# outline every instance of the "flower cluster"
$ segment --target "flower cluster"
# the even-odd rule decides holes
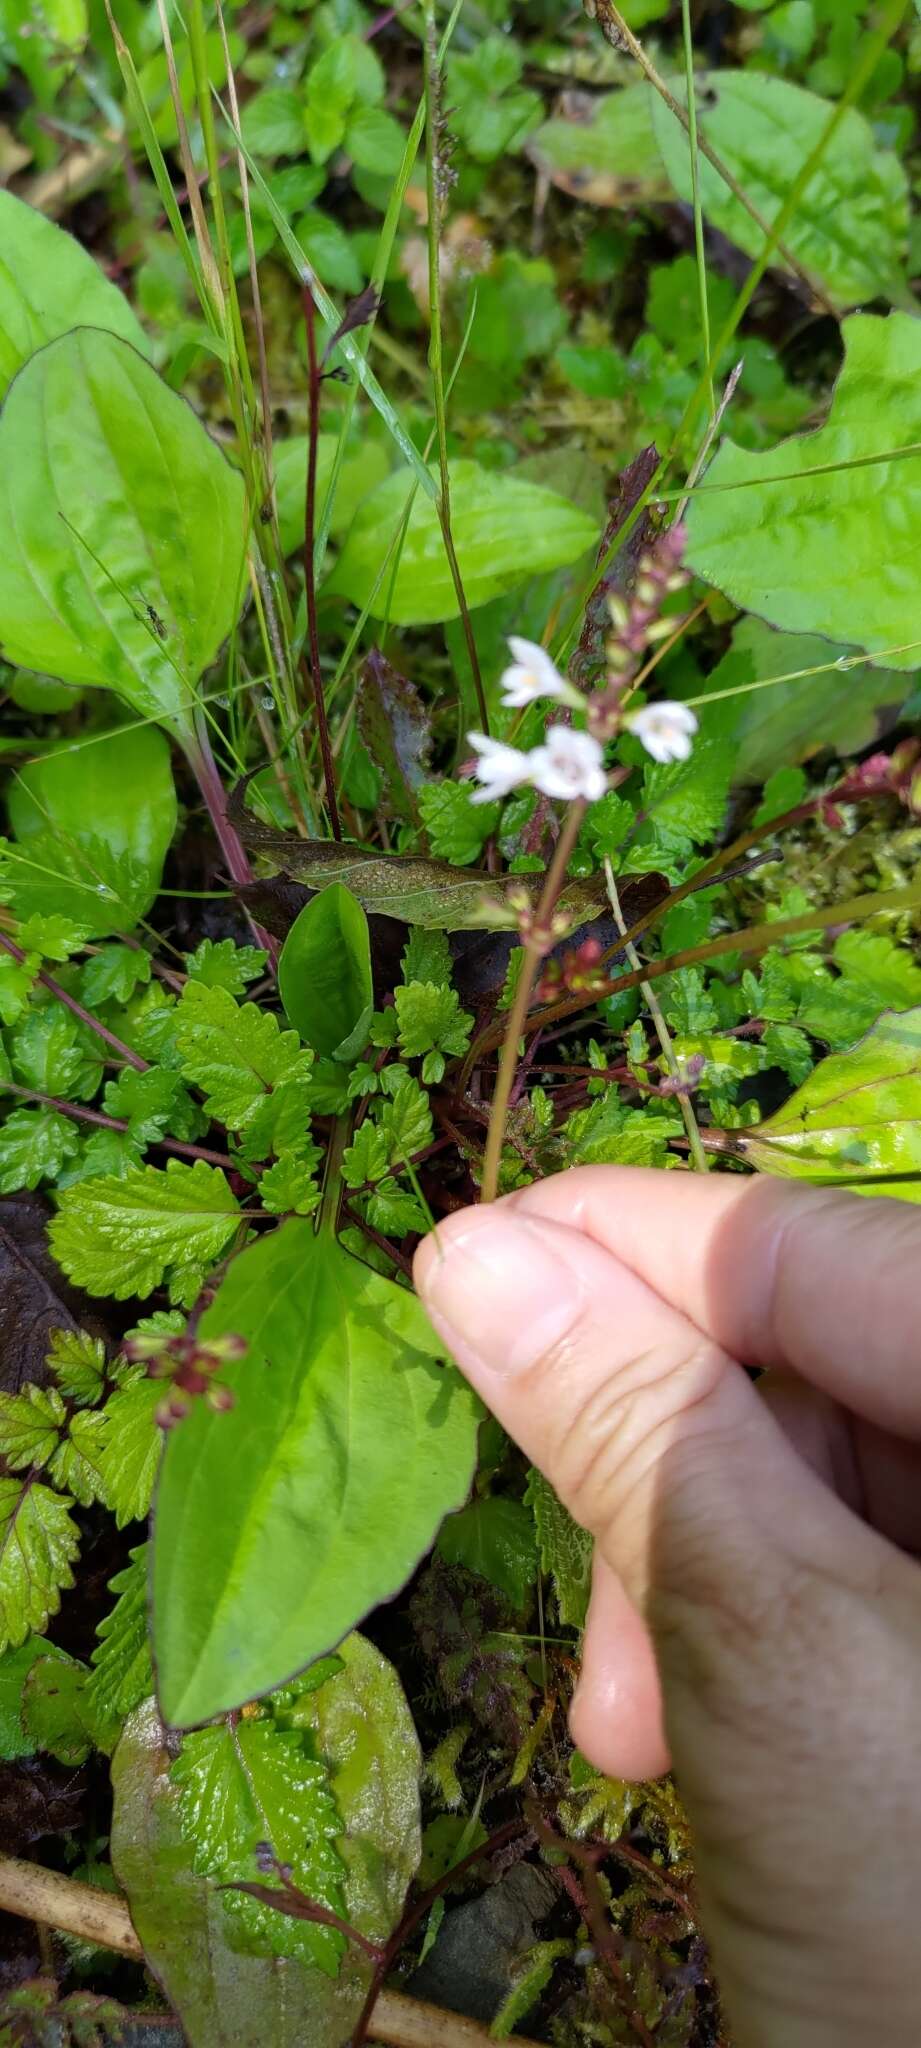
[[[172,1385],[155,1412],[159,1427],[168,1429],[185,1416],[195,1398],[203,1396],[210,1407],[218,1412],[225,1412],[234,1406],[234,1393],[225,1385],[216,1384],[213,1377],[224,1363],[244,1357],[248,1349],[246,1339],[232,1333],[204,1340],[187,1331],[180,1333],[153,1333],[136,1335],[124,1344],[125,1355],[131,1360],[146,1363],[149,1378],[170,1380]]]
[[[561,675],[544,648],[514,636],[508,643],[514,660],[499,681],[504,706],[519,709],[544,698],[587,713],[589,723],[607,737],[619,728],[631,731],[656,761],[663,763],[688,759],[697,727],[696,715],[685,703],[664,701],[613,717],[607,694],[594,700],[587,698]],[[583,731],[561,723],[548,725],[543,744],[526,752],[477,732],[470,732],[467,738],[477,757],[474,774],[479,786],[472,800],[478,803],[494,801],[527,784],[551,798],[596,802],[609,787],[601,740],[594,730]]]

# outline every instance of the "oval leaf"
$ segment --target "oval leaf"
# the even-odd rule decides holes
[[[306,485],[308,436],[295,436],[275,447],[275,484],[282,551],[287,555],[303,548],[305,535]],[[346,532],[357,509],[373,488],[387,475],[389,466],[386,448],[380,443],[366,438],[360,447],[346,453],[337,480],[329,530],[336,539]],[[322,514],[334,469],[339,439],[338,435],[321,433],[318,438],[316,496],[317,520]]]
[[[149,910],[159,887],[165,859],[176,826],[177,806],[167,742],[153,727],[114,732],[23,765],[7,789],[7,810],[19,847],[10,847],[4,861],[4,878],[11,886],[13,904],[19,915],[63,913],[95,938],[129,927]]]
[[[730,1147],[760,1171],[827,1182],[852,1182],[921,1172],[921,1007],[901,1012],[886,1011],[854,1048],[825,1058],[779,1112],[760,1125],[732,1139]]]
[[[278,964],[279,991],[286,1016],[304,1042],[322,1056],[334,1056],[350,1063],[364,1047],[373,1007],[373,989],[368,921],[364,910],[347,888],[337,882],[308,902],[296,918],[283,947]]]
[[[597,97],[577,92],[567,94],[565,110],[539,127],[525,143],[525,153],[557,188],[581,202],[608,207],[631,208],[668,199],[670,195],[652,117],[652,94],[643,82]]]
[[[473,460],[457,460],[450,465],[452,534],[468,605],[477,607],[527,581],[532,576],[572,563],[598,542],[598,523],[566,499],[553,492],[509,475],[482,470]],[[326,588],[380,618],[388,616],[394,624],[425,624],[445,621],[459,616],[459,606],[445,550],[435,503],[416,492],[395,576],[387,555],[401,522],[413,480],[405,468],[388,477],[362,502]]]
[[[842,305],[897,291],[906,253],[908,226],[907,178],[894,152],[877,147],[871,124],[854,108],[844,115],[784,232],[785,246]],[[821,137],[833,110],[831,103],[795,84],[760,72],[728,70],[698,75],[696,86],[701,131],[764,218],[772,225],[805,161]],[[706,218],[754,259],[765,242],[761,229],[703,154],[699,162],[701,201]],[[666,169],[679,198],[692,203],[691,159],[686,131],[658,95],[653,94],[653,118]],[[683,86],[672,80],[676,98],[685,99]]]
[[[42,346],[76,327],[95,327],[119,335],[146,356],[148,342],[126,298],[73,237],[8,191],[0,189],[0,399],[22,365]]]
[[[399,1589],[434,1538],[443,1515],[462,1503],[471,1482],[475,1454],[476,1408],[453,1368],[439,1367],[440,1348],[415,1297],[369,1270],[305,1221],[294,1219],[237,1258],[200,1326],[203,1338],[232,1331],[250,1344],[249,1356],[227,1371],[236,1406],[219,1416],[201,1406],[170,1434],[157,1494],[153,1585],[155,1657],[163,1715],[176,1726],[196,1724],[261,1694],[330,1649],[360,1617]]]
[[[34,356],[12,384],[0,418],[0,647],[8,660],[74,683],[109,687],[133,708],[189,733],[195,684],[228,635],[238,614],[245,545],[244,487],[185,401],[176,395],[125,341],[91,328],[64,335]]]
[[[696,572],[728,594],[734,603],[791,632],[815,633],[886,656],[891,669],[918,668],[921,636],[914,564],[921,553],[921,461],[916,457],[876,463],[872,457],[921,441],[921,322],[902,312],[888,316],[855,315],[842,324],[846,355],[826,425],[814,433],[786,440],[771,452],[746,453],[729,442],[720,449],[701,489],[691,499],[687,561]],[[812,476],[804,473],[838,463],[859,465]]]

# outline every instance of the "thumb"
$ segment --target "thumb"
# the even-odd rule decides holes
[[[800,1459],[737,1362],[593,1238],[529,1211],[513,1198],[451,1217],[416,1253],[416,1281],[433,1321],[469,1380],[596,1540],[608,1581],[616,1575],[659,1665],[671,1753],[694,1829],[701,1897],[725,1996],[742,2041],[769,2048],[829,2048],[874,2038],[880,1984],[901,1986],[887,2007],[887,2043],[914,2040],[920,1971],[903,1967],[913,1939],[904,1901],[907,1869],[921,1877],[921,1739],[916,1708],[921,1669],[917,1568],[858,1520]],[[648,1683],[611,1689],[612,1701],[644,1700],[654,1720]],[[636,1657],[636,1625],[623,1628],[625,1654]],[[854,1879],[843,1892],[839,1874],[846,1865]]]

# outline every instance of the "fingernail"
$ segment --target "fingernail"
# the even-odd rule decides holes
[[[578,1317],[582,1304],[582,1289],[576,1273],[559,1255],[559,1232],[490,1207],[464,1219],[460,1228],[442,1228],[426,1243],[432,1248],[418,1275],[419,1291],[437,1329],[465,1368],[476,1363],[487,1372],[509,1377],[525,1370],[565,1335]]]

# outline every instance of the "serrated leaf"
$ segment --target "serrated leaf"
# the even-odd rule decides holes
[[[711,1031],[718,1021],[715,1003],[707,990],[701,969],[687,968],[662,977],[657,984],[657,994],[668,1023],[677,1034],[699,1034]]]
[[[921,545],[921,504],[912,460],[865,464],[863,459],[921,441],[921,324],[909,314],[854,315],[842,323],[845,357],[824,428],[787,440],[768,453],[748,454],[725,441],[706,475],[706,487],[691,499],[687,558],[694,571],[729,594],[734,603],[791,632],[814,633],[876,653],[905,646],[906,653],[887,653],[888,667],[901,671],[918,667],[918,619],[911,579],[904,576],[904,560]],[[860,463],[812,478],[802,473],[825,465]]]
[[[431,1109],[425,1090],[407,1074],[388,1098],[383,1100],[376,1114],[387,1149],[388,1163],[401,1165],[433,1141],[433,1130]]]
[[[575,1522],[549,1483],[537,1469],[532,1467],[529,1472],[525,1499],[532,1509],[542,1568],[552,1578],[561,1621],[567,1626],[583,1629],[587,1614],[594,1544],[592,1536]]]
[[[241,995],[249,983],[259,978],[266,966],[267,956],[262,949],[246,945],[237,945],[230,939],[215,941],[203,939],[193,953],[185,954],[185,969],[190,978],[213,988],[223,988],[233,995]]]
[[[86,927],[75,923],[71,918],[57,913],[46,914],[33,912],[21,922],[17,934],[17,942],[26,951],[37,950],[44,959],[62,963],[82,948],[88,935]]]
[[[545,571],[573,563],[598,541],[597,522],[566,499],[509,473],[482,469],[473,461],[459,458],[450,464],[452,535],[468,605],[479,606]],[[433,499],[416,492],[396,568],[385,565],[394,535],[398,532],[413,480],[405,468],[384,479],[360,504],[326,589],[394,624],[430,624],[457,618],[460,608]]]
[[[101,1076],[100,1044],[60,1001],[52,1000],[32,1007],[15,1027],[8,1042],[13,1073],[23,1084],[43,1094],[88,1101],[95,1093]]]
[[[537,1572],[537,1559],[532,1516],[520,1502],[499,1496],[488,1496],[473,1502],[445,1520],[438,1535],[437,1550],[447,1563],[462,1566],[480,1576],[503,1592],[516,1610],[521,1611],[525,1606]]]
[[[897,292],[905,255],[908,225],[906,176],[895,153],[878,147],[869,120],[852,107],[844,113],[784,230],[784,244],[842,305]],[[774,222],[798,172],[823,134],[833,110],[831,103],[787,80],[750,70],[699,73],[695,82],[701,130],[765,221]],[[703,154],[699,164],[701,202],[706,218],[753,259],[761,253],[764,232]],[[668,174],[681,199],[692,202],[690,157],[686,132],[671,111],[652,94],[654,125]],[[685,97],[681,83],[674,82],[676,97]]]
[[[87,1673],[85,1666],[73,1659],[52,1656],[40,1657],[31,1667],[23,1689],[22,1702],[22,1719],[24,1728],[35,1747],[51,1754],[61,1763],[74,1767],[85,1761],[93,1746],[83,1709]]]
[[[468,867],[477,862],[487,841],[497,829],[500,817],[500,804],[474,804],[474,784],[444,780],[422,785],[418,792],[418,806],[433,854],[455,866]]]
[[[0,1477],[0,1648],[21,1644],[30,1630],[41,1631],[60,1605],[60,1592],[74,1584],[72,1565],[79,1549],[79,1537],[70,1512],[71,1502],[39,1482]]]
[[[42,1180],[56,1181],[66,1164],[79,1150],[79,1135],[74,1123],[54,1110],[22,1108],[11,1112],[0,1129],[0,1193],[7,1194],[36,1188]]]
[[[282,1730],[270,1719],[259,1719],[207,1728],[186,1736],[170,1776],[180,1795],[180,1823],[193,1851],[193,1866],[199,1874],[231,1886],[234,1880],[259,1881],[262,1874],[254,1853],[258,1844],[267,1840],[280,1861],[290,1868],[293,1882],[313,1900],[340,1914],[344,1908],[342,1862],[335,1845],[343,1826],[324,1763],[313,1754],[299,1729]],[[288,1955],[335,1976],[345,1942],[338,1932],[323,1925],[286,1918],[247,1894],[231,1889],[222,1894],[235,1945],[257,1954]]]
[[[342,1178],[346,1186],[356,1189],[381,1180],[389,1170],[389,1148],[383,1133],[371,1118],[365,1118],[342,1157],[341,1166]]]
[[[129,1565],[109,1582],[109,1590],[118,1595],[114,1608],[97,1626],[98,1640],[91,1657],[93,1668],[87,1684],[87,1693],[94,1712],[102,1719],[125,1718],[150,1694],[152,1682],[147,1616],[147,1565],[148,1545],[144,1543],[131,1550]]]
[[[49,1234],[53,1254],[67,1276],[92,1294],[112,1294],[117,1299],[148,1295],[167,1278],[174,1298],[184,1300],[204,1269],[218,1259],[239,1227],[239,1206],[222,1172],[198,1160],[191,1166],[172,1159],[164,1170],[149,1166],[131,1168],[121,1179],[110,1176],[87,1181],[63,1192]]]
[[[103,1093],[103,1107],[107,1113],[126,1120],[127,1134],[135,1147],[142,1148],[158,1140],[165,1132],[184,1140],[199,1136],[205,1122],[178,1074],[154,1068],[141,1072],[125,1067],[116,1081],[107,1083]]]
[[[38,952],[29,953],[21,963],[11,954],[4,952],[0,956],[0,1022],[8,1026],[13,1024],[22,1016],[41,965],[41,956]]]
[[[40,1634],[32,1634],[16,1649],[7,1650],[0,1658],[0,1760],[11,1761],[34,1754],[35,1742],[24,1730],[22,1718],[23,1689],[29,1673],[38,1659],[47,1657],[65,1660],[66,1654]]]
[[[311,1161],[299,1159],[295,1153],[285,1153],[260,1175],[259,1194],[263,1207],[272,1213],[283,1214],[291,1212],[305,1216],[313,1214],[319,1203],[321,1192],[314,1174]]]
[[[750,1131],[732,1135],[731,1149],[761,1171],[827,1182],[859,1182],[921,1172],[921,1007],[901,1012],[886,1012],[852,1050],[826,1057],[778,1113]]]
[[[161,1433],[156,1422],[156,1412],[162,1397],[162,1387],[138,1368],[109,1398],[100,1416],[96,1454],[100,1498],[115,1515],[118,1528],[147,1516],[160,1457]]]
[[[147,1956],[195,2048],[291,2048],[340,2048],[354,2028],[374,1966],[350,1943],[335,1980],[283,1958],[256,1958],[230,1949],[224,1900],[212,1882],[193,1877],[190,1852],[178,1826],[178,1792],[170,1782],[170,1759],[152,1702],[132,1717],[114,1758],[113,1860]],[[332,1776],[343,1829],[336,1846],[344,1864],[345,1916],[373,1941],[385,1942],[399,1917],[419,1856],[418,1743],[396,1675],[377,1649],[354,1635],[344,1642],[331,1679],[325,1670],[320,1689],[296,1702],[295,1712],[309,1724]]]
[[[645,770],[642,806],[656,829],[664,832],[674,831],[697,845],[705,844],[718,835],[723,825],[732,774],[733,750],[730,741],[702,738],[694,747],[688,760],[664,764],[650,763]]]
[[[244,1132],[254,1120],[267,1093],[278,1084],[294,1076],[309,1074],[312,1055],[302,1049],[295,1031],[282,1031],[277,1016],[251,1003],[238,1004],[226,989],[190,980],[183,990],[176,1027],[176,1043],[184,1077],[203,1091],[207,1112],[233,1130]]]
[[[0,280],[0,399],[23,363],[46,343],[76,326],[106,329],[121,336],[144,355],[150,347],[128,301],[79,242],[37,210],[5,190],[0,190],[0,244],[5,255]]]
[[[225,1371],[236,1405],[225,1415],[193,1410],[169,1436],[158,1489],[154,1562],[154,1638],[162,1704],[168,1720],[186,1725],[259,1695],[334,1646],[351,1623],[404,1582],[447,1511],[460,1504],[469,1486],[475,1449],[476,1405],[452,1369],[439,1368],[440,1349],[418,1304],[405,1290],[373,1273],[304,1221],[293,1219],[236,1259],[199,1328],[202,1339],[232,1330],[249,1342],[248,1356]]]
[[[62,1394],[81,1405],[92,1405],[101,1397],[106,1373],[106,1354],[104,1342],[81,1329],[58,1328],[52,1332],[46,1362]]]
[[[461,1010],[459,998],[453,988],[433,983],[411,982],[397,987],[394,998],[399,1026],[399,1043],[405,1058],[419,1057],[435,1048],[448,1056],[460,1055],[467,1049],[474,1019],[472,1015]]]
[[[126,1005],[137,987],[146,985],[151,980],[152,966],[150,957],[146,952],[123,945],[108,945],[85,964],[81,982],[82,999],[87,1006],[94,1009],[109,1001]]]
[[[8,660],[73,683],[109,687],[136,711],[167,723],[186,739],[190,736],[194,686],[236,621],[246,536],[243,484],[188,407],[126,342],[96,329],[77,329],[50,343],[28,362],[10,389],[0,420],[0,634]]]
[[[357,899],[342,884],[333,884],[303,906],[286,937],[278,963],[278,987],[287,1018],[305,1043],[319,1055],[351,1062],[365,1045],[374,1003],[368,918]]]
[[[7,1466],[14,1471],[46,1465],[57,1445],[60,1435],[66,1424],[66,1408],[57,1389],[28,1385],[19,1394],[0,1394],[0,1452]]]
[[[428,931],[420,926],[411,930],[401,957],[401,973],[404,984],[416,981],[444,986],[451,982],[452,964],[450,945],[444,933],[439,931]]]
[[[66,1435],[62,1436],[51,1457],[48,1466],[49,1476],[59,1489],[71,1495],[84,1507],[104,1497],[99,1461],[104,1424],[103,1412],[83,1409],[70,1418]]]

